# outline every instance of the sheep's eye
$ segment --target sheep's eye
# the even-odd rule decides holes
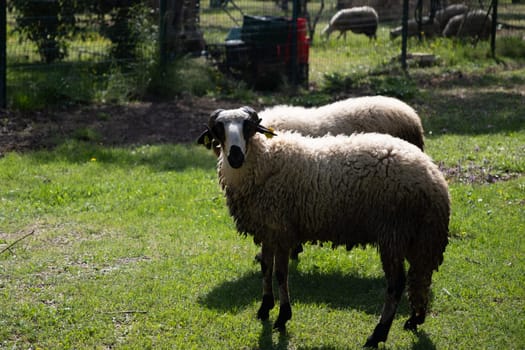
[[[214,138],[218,138],[218,141],[223,142],[225,141],[225,135],[224,124],[219,122],[214,125],[212,129],[213,136]]]
[[[256,132],[257,130],[257,126],[254,122],[246,120],[243,124],[243,135],[246,140],[253,136]]]

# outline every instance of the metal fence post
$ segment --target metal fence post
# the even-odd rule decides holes
[[[293,86],[297,85],[298,77],[298,43],[297,34],[298,28],[297,24],[299,9],[299,0],[293,0],[292,21],[292,27],[291,50],[291,82]]]
[[[6,90],[7,76],[6,78],[7,70],[6,68],[7,64],[6,62],[7,58],[6,50],[7,32],[6,28],[7,26],[7,19],[6,0],[1,0],[0,3],[0,108],[7,108],[7,95]]]
[[[496,39],[497,23],[498,17],[497,19],[498,12],[497,14],[498,4],[498,0],[492,0],[492,6],[493,14],[492,18],[491,39],[491,53],[493,58],[497,57],[496,56],[495,49],[496,51]]]
[[[165,67],[167,60],[166,31],[166,18],[167,0],[160,0],[159,5],[159,62],[162,69]]]
[[[407,67],[407,49],[408,27],[408,22],[409,4],[409,0],[404,0],[403,2],[402,25],[402,38],[401,59],[401,63],[402,69],[406,71]]]

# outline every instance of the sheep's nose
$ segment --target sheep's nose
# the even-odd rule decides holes
[[[231,167],[236,169],[241,167],[244,161],[244,155],[240,147],[233,145],[230,149],[230,151],[228,157],[228,161]]]

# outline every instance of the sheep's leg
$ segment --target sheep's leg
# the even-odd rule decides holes
[[[289,255],[290,251],[286,249],[279,248],[275,256],[275,272],[279,287],[279,295],[280,305],[279,314],[274,326],[275,329],[279,329],[280,332],[284,331],[286,326],[286,322],[292,317],[292,312],[289,298],[288,283],[288,277]]]
[[[432,269],[427,266],[420,269],[411,263],[408,274],[408,298],[411,309],[411,315],[403,327],[407,330],[416,331],[417,329],[417,325],[424,323],[428,305],[430,288],[431,283]]]
[[[384,304],[380,320],[376,326],[373,333],[367,340],[364,346],[369,347],[377,348],[379,342],[383,342],[387,340],[388,333],[392,324],[397,308],[405,286],[405,272],[404,270],[403,259],[387,259],[384,254],[381,254],[383,267],[387,281],[387,290]]]
[[[273,275],[272,277],[274,262],[274,250],[270,248],[264,244],[262,246],[260,264],[261,262],[261,269],[263,276],[263,297],[261,306],[258,311],[257,315],[258,319],[265,320],[269,319],[269,314],[270,310],[274,307],[274,299],[272,281]]]

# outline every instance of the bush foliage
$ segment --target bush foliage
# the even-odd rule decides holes
[[[79,16],[86,18],[89,24],[99,26],[101,34],[109,39],[113,45],[111,52],[115,59],[135,58],[135,49],[139,42],[140,37],[139,28],[136,28],[135,14],[141,15],[143,11],[136,11],[137,7],[144,1],[134,0],[123,2],[98,0],[94,1],[84,0],[59,0],[53,1],[31,0],[14,0],[9,3],[10,10],[16,12],[17,31],[25,38],[35,43],[42,61],[46,63],[50,63],[64,59],[67,55],[67,41],[75,35],[86,31],[86,26],[78,21]],[[109,21],[105,21],[106,16],[109,16]]]

